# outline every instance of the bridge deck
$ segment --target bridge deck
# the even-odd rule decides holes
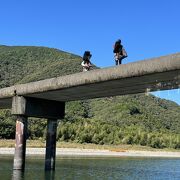
[[[15,94],[24,96],[28,97],[32,97],[51,100],[62,101],[69,101],[87,99],[120,95],[133,94],[146,92],[147,88],[150,91],[173,89],[176,89],[180,87],[180,53],[178,53],[169,55],[136,62],[113,67],[94,70],[88,72],[84,72],[58,77],[25,84],[16,85],[6,88],[0,89],[0,108],[11,108],[11,99]]]

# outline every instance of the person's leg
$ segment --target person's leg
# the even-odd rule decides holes
[[[119,55],[118,58],[118,65],[121,65],[122,63],[123,56],[121,55]]]
[[[116,64],[117,67],[118,64],[118,60],[115,60]]]
[[[83,67],[83,72],[86,72],[87,71],[86,67]]]
[[[118,65],[118,53],[115,53],[114,56],[115,61],[115,65]]]

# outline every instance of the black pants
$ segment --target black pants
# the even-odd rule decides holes
[[[119,53],[121,52],[117,53],[114,54],[115,62],[116,65],[120,65],[122,63],[122,59],[125,57]]]
[[[115,60],[116,65],[120,65],[122,63],[122,59],[117,59],[119,60]]]

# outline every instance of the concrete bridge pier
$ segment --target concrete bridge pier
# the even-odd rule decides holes
[[[57,124],[57,120],[53,119],[48,119],[47,123],[47,127],[46,142],[46,148],[45,165],[45,170],[55,170],[55,164],[56,148],[56,140]]]
[[[14,164],[13,169],[24,170],[25,166],[26,144],[27,122],[27,117],[31,117],[44,118],[48,119],[47,127],[46,146],[45,167],[45,171],[51,170],[55,170],[56,145],[57,120],[57,119],[61,119],[64,118],[65,110],[65,102],[61,102],[57,101],[49,100],[34,98],[19,96],[14,96],[12,102],[12,114],[16,116],[17,117],[16,126],[16,140],[15,147]]]
[[[27,118],[23,116],[15,116],[17,117],[16,124],[16,128],[15,145],[15,149],[14,160],[13,169],[16,170],[23,170],[25,167],[25,162],[26,146],[26,141],[27,135],[26,137],[27,129]]]

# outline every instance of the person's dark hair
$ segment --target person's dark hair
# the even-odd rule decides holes
[[[121,43],[121,40],[119,39],[116,41],[119,43]]]
[[[84,55],[88,56],[92,56],[90,52],[91,51],[86,51],[85,50]]]
[[[90,59],[92,55],[91,55],[90,51],[85,51],[83,57],[84,62],[85,61],[89,61],[89,59]]]
[[[119,38],[115,43],[113,51],[114,53],[118,53],[121,52],[123,46],[121,44],[121,40]]]

